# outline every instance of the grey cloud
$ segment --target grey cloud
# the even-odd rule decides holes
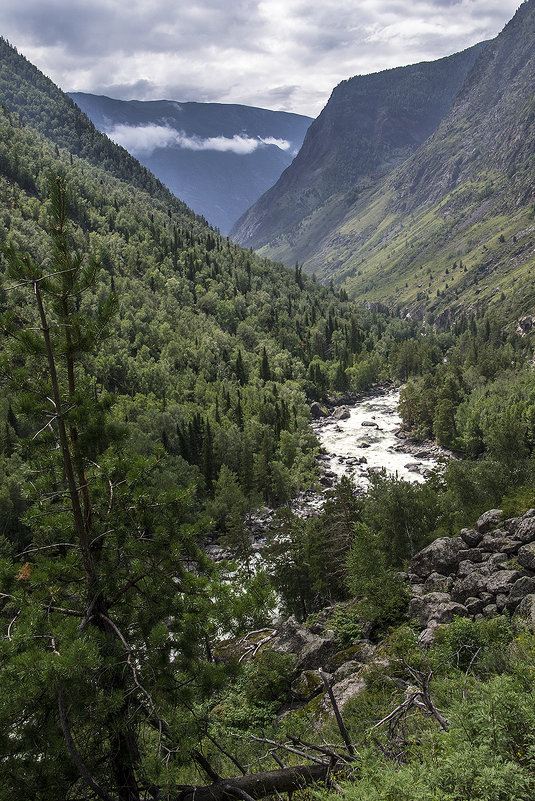
[[[129,0],[128,4],[115,0],[41,0],[5,0],[0,5],[0,31],[65,90],[79,90],[105,94],[123,99],[170,99],[245,103],[314,114],[319,113],[337,82],[355,75],[446,55],[496,35],[514,12],[520,0],[413,0],[410,5],[400,0],[233,0],[195,0],[179,0],[171,5],[165,0]]]

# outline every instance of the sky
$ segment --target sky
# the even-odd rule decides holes
[[[0,34],[65,91],[84,91],[120,99],[193,101],[236,103],[317,116],[341,79],[445,56],[497,35],[519,6],[520,0],[391,0],[196,0],[2,0],[0,7]]]

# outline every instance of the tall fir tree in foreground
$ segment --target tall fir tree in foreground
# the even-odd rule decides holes
[[[207,658],[213,603],[213,568],[197,549],[198,533],[188,519],[188,494],[168,487],[161,480],[163,456],[133,457],[125,447],[127,433],[111,418],[111,401],[84,368],[86,359],[106,334],[114,306],[111,297],[97,305],[92,290],[98,269],[97,262],[72,249],[67,214],[67,191],[62,177],[51,180],[50,258],[42,266],[10,244],[5,248],[6,274],[5,289],[11,311],[3,314],[1,324],[6,344],[1,371],[10,383],[16,415],[25,418],[27,436],[20,445],[25,463],[28,541],[24,545],[2,542],[1,605],[0,787],[0,799],[58,799],[97,798],[136,801],[142,797],[156,797],[157,787],[170,786],[196,742],[191,706],[216,679],[218,671]]]

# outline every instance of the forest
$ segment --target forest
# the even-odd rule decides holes
[[[34,68],[2,41],[2,58],[11,82],[0,113],[1,373],[0,386],[0,779],[0,800],[113,799],[257,798],[280,793],[366,799],[504,800],[533,798],[535,636],[502,613],[483,620],[455,618],[426,650],[419,645],[403,575],[412,556],[438,538],[452,537],[493,507],[512,519],[534,506],[535,404],[532,337],[495,311],[467,309],[449,329],[400,317],[392,309],[356,305],[341,291],[239,247],[190,212],[121,149],[107,143],[44,76],[34,81]],[[290,505],[299,490],[319,487],[318,444],[310,428],[310,403],[344,396],[353,400],[376,387],[402,386],[400,408],[406,431],[417,440],[433,439],[455,454],[420,486],[378,473],[363,494],[344,479],[328,492],[320,514],[303,520]],[[332,648],[323,675],[357,662],[361,690],[343,709],[343,721],[319,712],[319,690],[296,690],[296,681],[318,681],[318,670],[302,670],[291,649],[275,650],[268,645],[288,625],[315,636],[328,630]],[[274,524],[259,558],[252,550],[246,521],[264,504],[274,510]],[[206,541],[223,543],[229,558],[217,563],[206,554]]]

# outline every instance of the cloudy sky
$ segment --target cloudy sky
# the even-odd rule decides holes
[[[0,0],[0,33],[65,91],[85,91],[123,99],[163,99],[237,103],[296,112],[316,116],[327,101],[333,87],[342,79],[391,67],[439,58],[496,35],[519,7],[519,0],[370,0],[179,0]]]

